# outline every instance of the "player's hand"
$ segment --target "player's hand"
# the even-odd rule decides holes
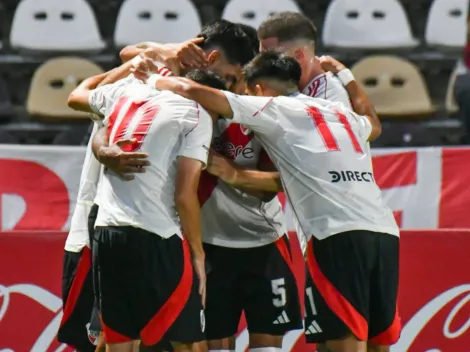
[[[237,173],[237,168],[233,161],[210,148],[207,166],[207,171],[211,174],[219,178],[225,182],[229,184],[233,184],[235,182]]]
[[[122,178],[124,180],[129,181],[134,179],[136,173],[145,173],[145,167],[150,165],[149,161],[147,160],[148,154],[139,152],[126,152],[122,150],[123,146],[135,143],[135,139],[129,139],[125,140],[120,140],[108,147],[101,147],[98,153],[98,158],[99,162]]]
[[[174,44],[174,56],[176,57],[183,68],[202,68],[208,66],[208,59],[206,54],[197,44],[203,43],[205,38],[199,37],[184,42],[179,44]]]
[[[206,295],[206,279],[205,260],[205,256],[203,255],[194,255],[193,253],[193,263],[194,269],[199,280],[199,287],[198,291],[201,296],[202,300],[202,305],[205,309]]]
[[[331,73],[336,74],[343,70],[347,68],[344,64],[334,58],[330,56],[320,56],[322,57],[318,57],[318,59],[323,69],[326,71],[333,72]]]

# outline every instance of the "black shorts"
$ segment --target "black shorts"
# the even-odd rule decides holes
[[[89,247],[85,247],[82,251],[78,253],[65,251],[64,255],[62,285],[63,315],[58,333],[58,340],[71,346],[82,352],[91,352],[95,350],[95,344],[98,336],[90,330],[90,317],[92,313],[94,302],[94,297],[91,267],[91,253]]]
[[[292,268],[292,260],[287,236],[284,236],[275,242],[264,246],[252,248],[230,248],[205,244],[207,280],[206,319],[206,336],[208,340],[226,338],[236,335],[242,311],[245,312],[249,332],[280,336],[291,330],[302,329],[302,321],[298,290],[295,277]]]
[[[93,309],[92,310],[89,329],[91,334],[94,336],[98,336],[101,331],[101,325],[99,317],[98,299],[95,293]],[[88,221],[88,228],[90,244],[91,248],[93,247],[94,227],[98,213],[99,207],[97,204],[94,204],[90,210]],[[93,258],[93,252],[91,257]]]
[[[204,315],[201,298],[198,292],[198,281],[193,269],[189,247],[186,241],[175,235],[167,239],[139,228],[124,226],[120,227],[96,227],[93,249],[93,273],[96,285],[95,289],[99,298],[102,326],[106,343],[117,343],[140,339],[145,346],[156,345],[163,338],[168,341],[188,343],[201,341],[205,339],[203,332]]]
[[[351,333],[361,340],[369,340],[378,345],[392,345],[398,341],[401,329],[397,306],[397,299],[399,272],[399,237],[388,234],[365,231],[350,231],[331,236],[323,240],[311,239],[308,244],[307,255],[307,268],[305,302],[306,315],[305,320],[305,331],[307,342],[313,343],[339,339]]]

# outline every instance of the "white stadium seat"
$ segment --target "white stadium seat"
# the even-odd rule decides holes
[[[265,0],[230,0],[227,4],[223,12],[223,18],[233,22],[246,24],[256,28],[270,15],[277,12],[290,11],[297,12],[301,12],[301,10],[293,0],[277,0],[273,1]]]
[[[201,28],[200,20],[196,9],[190,0],[125,0],[121,7],[118,15],[114,37],[115,46],[120,47],[145,41],[154,41],[163,43],[174,42],[180,42],[197,35]]]
[[[469,2],[468,0],[434,0],[431,6],[427,22],[425,35],[426,41],[429,45],[453,47],[461,47],[465,46],[466,40],[467,21]]]
[[[327,46],[341,48],[376,49],[406,48],[418,46],[418,41],[413,38],[411,33],[411,29],[404,10],[401,4],[398,0],[333,0],[330,4],[326,13],[323,31],[323,43]]]
[[[22,0],[19,4],[14,14],[10,38],[11,46],[16,49],[21,49],[33,51],[56,52],[66,52],[99,51],[105,48],[105,44],[101,39],[96,20],[93,12],[89,4],[84,0]]]

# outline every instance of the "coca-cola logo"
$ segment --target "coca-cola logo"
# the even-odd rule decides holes
[[[458,298],[460,298],[453,307],[445,318],[444,322],[441,328],[442,334],[440,337],[450,340],[455,340],[464,335],[470,328],[470,316],[461,326],[455,326],[454,321],[458,315],[470,301],[470,284],[465,284],[453,288],[439,295],[426,304],[410,318],[403,327],[399,342],[392,347],[391,352],[401,352],[410,350],[415,342],[423,331],[447,306],[451,302]],[[442,350],[443,346],[428,346],[429,350],[423,352],[450,352],[450,350]],[[443,341],[436,336],[433,341]],[[463,350],[469,350],[470,346],[466,346]],[[463,348],[463,344],[457,344]],[[444,347],[447,344],[443,343]]]
[[[1,304],[0,309],[0,320],[1,322],[6,315],[11,302],[15,295],[20,295],[25,296],[41,305],[49,311],[55,314],[53,318],[49,323],[42,331],[36,339],[34,343],[28,350],[31,352],[42,352],[46,351],[57,352],[62,352],[68,349],[67,344],[61,344],[57,349],[51,349],[51,345],[55,342],[56,337],[62,316],[62,303],[61,299],[48,291],[38,286],[30,284],[18,284],[7,287],[0,284],[0,300]],[[0,346],[5,348],[1,352],[14,352],[16,347],[17,346]],[[25,321],[30,317],[22,317]],[[28,332],[27,324],[24,331]]]

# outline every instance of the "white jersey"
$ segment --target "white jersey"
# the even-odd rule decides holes
[[[70,230],[65,245],[65,250],[71,252],[79,252],[86,246],[90,247],[88,227],[88,218],[90,210],[94,202],[97,192],[100,175],[102,171],[102,166],[93,155],[91,143],[94,135],[98,129],[100,123],[95,123],[89,142],[87,146],[85,158],[81,174],[77,201],[71,220]]]
[[[202,219],[203,241],[210,244],[226,247],[239,248],[247,248],[261,246],[274,242],[286,232],[282,207],[277,197],[268,202],[264,202],[260,199],[228,185],[219,179],[205,172],[201,176],[199,188],[199,196],[202,210],[201,215]],[[255,138],[253,134],[244,130],[241,125],[225,119],[219,119],[214,125],[212,147],[222,154],[231,159],[238,165],[250,169],[257,169],[260,158],[264,152],[259,141]]]
[[[225,92],[234,113],[233,120],[248,127],[255,132],[279,171],[287,198],[305,234],[319,239],[323,239],[338,233],[355,230],[366,230],[391,234],[398,236],[399,232],[391,210],[385,205],[381,197],[381,192],[373,177],[370,157],[364,151],[372,127],[367,117],[357,115],[339,103],[309,97],[303,94],[296,94],[290,97],[262,97],[240,96]]]
[[[124,150],[148,153],[150,166],[146,168],[146,173],[136,175],[134,180],[130,182],[123,181],[116,175],[110,172],[105,172],[102,182],[99,202],[100,206],[95,226],[132,226],[144,229],[165,238],[175,235],[182,236],[174,199],[177,157],[182,156],[199,160],[205,165],[207,161],[209,147],[212,135],[212,121],[208,113],[196,103],[167,91],[161,92],[151,88],[139,81],[126,79],[111,85],[101,87],[93,91],[90,97],[90,106],[97,112],[107,117],[110,143],[121,139],[136,139],[135,143]]]

